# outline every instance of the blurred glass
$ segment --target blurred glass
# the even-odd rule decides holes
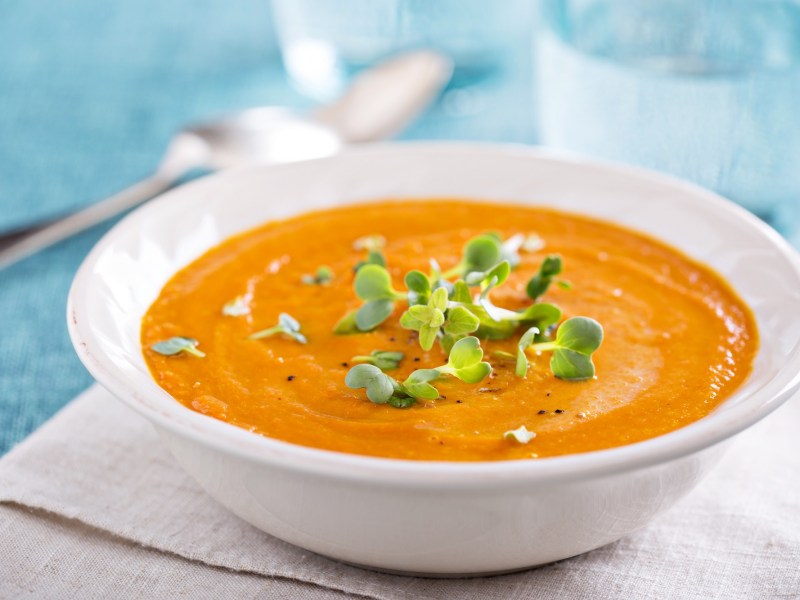
[[[783,0],[548,0],[536,38],[535,101],[540,139],[546,145],[665,171],[712,188],[768,219],[782,205],[796,203],[800,192],[800,2]]]
[[[535,0],[506,0],[496,3],[485,0],[273,0],[274,20],[286,70],[301,91],[319,100],[328,100],[341,93],[352,75],[360,70],[400,51],[423,48],[437,49],[454,60],[455,68],[451,88],[474,84],[502,72],[509,54],[528,47]]]

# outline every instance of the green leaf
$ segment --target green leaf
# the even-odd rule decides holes
[[[526,376],[529,365],[525,351],[530,346],[534,343],[536,335],[540,333],[540,330],[535,326],[528,329],[521,337],[518,343],[518,347],[516,359],[516,368],[515,372],[517,376],[524,378]]]
[[[375,265],[383,267],[387,266],[386,265],[386,260],[383,254],[379,251],[375,250],[372,250],[368,252],[366,259],[360,261],[354,266],[353,270],[357,272],[363,267],[367,265]]]
[[[556,342],[560,347],[572,350],[581,354],[590,355],[602,344],[603,332],[602,326],[595,320],[587,317],[574,317],[567,320],[558,327],[556,334]]]
[[[558,348],[554,350],[551,358],[550,365],[552,371],[555,376],[561,379],[569,381],[583,381],[593,378],[595,374],[595,368],[593,363],[591,357],[569,349]]]
[[[345,378],[345,384],[352,389],[357,389],[364,388],[370,401],[377,404],[383,404],[388,403],[394,393],[398,383],[374,365],[366,364],[361,364],[353,367],[349,370]]]
[[[440,287],[433,291],[429,300],[428,305],[432,308],[437,310],[440,312],[444,311],[447,306],[448,298],[448,292],[444,287]]]
[[[492,366],[487,362],[479,362],[479,363],[456,370],[455,376],[462,381],[469,384],[474,384],[480,382],[492,372]]]
[[[447,319],[444,325],[444,330],[446,334],[459,335],[471,333],[477,330],[480,325],[480,319],[469,310],[462,306],[457,306],[447,310]]]
[[[393,407],[402,409],[410,407],[416,403],[416,398],[409,396],[395,394],[388,400],[387,404]]]
[[[301,281],[306,285],[328,285],[333,277],[333,272],[328,266],[319,266],[315,275],[310,275],[306,274],[301,277]]]
[[[333,329],[333,333],[339,335],[346,335],[364,333],[357,327],[356,319],[357,311],[352,311],[348,313],[337,322]]]
[[[519,313],[519,321],[525,325],[537,327],[541,333],[546,332],[548,328],[558,323],[562,316],[562,312],[557,306],[547,303],[535,303]]]
[[[412,396],[416,398],[431,400],[437,399],[440,396],[438,390],[428,382],[433,381],[440,377],[440,372],[436,369],[421,369],[413,372],[408,377],[402,384],[402,389]]]
[[[392,287],[391,278],[387,270],[383,267],[377,265],[369,264],[361,268],[356,275],[354,285],[355,291],[358,297],[367,301],[374,300],[393,299],[396,294]]]
[[[451,296],[451,301],[466,304],[472,304],[472,297],[470,293],[468,283],[460,279],[455,282]]]
[[[430,293],[431,289],[430,281],[425,274],[418,270],[413,270],[406,273],[404,280],[407,288],[419,294],[426,294]]]
[[[351,362],[372,364],[383,371],[391,370],[397,368],[404,357],[403,352],[393,351],[374,350],[368,355],[352,357]]]
[[[223,315],[233,317],[244,316],[250,314],[250,307],[244,296],[240,295],[235,298],[224,305],[222,311]]]
[[[539,270],[529,281],[526,287],[526,293],[531,299],[535,300],[541,296],[547,291],[555,276],[561,273],[562,269],[562,260],[560,256],[556,255],[550,255],[545,258]]]
[[[469,336],[458,341],[454,346],[450,353],[448,364],[455,369],[459,369],[468,367],[480,362],[483,357],[483,351],[480,345],[480,341],[475,336]]]
[[[485,234],[476,237],[469,241],[464,248],[462,273],[466,274],[475,271],[485,271],[490,269],[500,261],[501,243],[497,237],[490,234]]]
[[[358,329],[363,332],[372,330],[386,320],[392,313],[394,309],[394,302],[386,299],[379,299],[375,300],[371,300],[362,305],[356,312],[355,317],[355,322]]]
[[[510,263],[504,260],[486,271],[480,272],[472,272],[466,275],[465,280],[467,284],[472,286],[480,284],[483,287],[495,287],[502,284],[509,276],[511,269]]]
[[[421,348],[427,351],[431,349],[437,338],[439,327],[436,327],[428,325],[423,325],[419,330],[419,341]]]
[[[483,355],[483,351],[477,338],[472,335],[459,340],[453,345],[446,365],[438,368],[439,372],[450,374],[467,383],[477,383],[491,373],[491,365],[486,362],[481,362]]]
[[[278,334],[283,334],[302,344],[307,343],[307,339],[300,331],[301,327],[299,322],[290,315],[286,313],[281,313],[278,320],[278,324],[270,328],[258,331],[250,335],[248,339],[260,339],[272,336]]]
[[[151,349],[156,352],[165,356],[173,356],[184,352],[199,357],[205,357],[205,353],[197,349],[199,342],[195,339],[181,336],[177,336],[166,340],[158,342],[152,345]]]
[[[504,439],[516,441],[517,443],[526,444],[536,437],[536,433],[528,431],[524,425],[514,430],[506,431],[503,435]]]

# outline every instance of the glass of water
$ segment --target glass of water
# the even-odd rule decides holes
[[[536,39],[535,98],[539,135],[545,145],[652,168],[683,177],[719,192],[769,220],[784,206],[795,206],[800,196],[800,1],[778,0],[548,0]]]
[[[285,67],[292,80],[301,91],[319,100],[328,100],[341,93],[352,75],[362,69],[399,52],[424,48],[442,51],[454,61],[454,74],[450,86],[461,87],[480,82],[501,72],[509,53],[528,51],[535,0],[506,0],[496,3],[485,0],[272,0],[273,16]]]

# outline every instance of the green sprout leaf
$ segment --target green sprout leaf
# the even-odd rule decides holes
[[[427,303],[431,292],[431,286],[429,278],[423,272],[416,270],[412,270],[405,274],[405,283],[408,290],[408,302],[409,306]]]
[[[527,295],[533,300],[537,299],[545,293],[553,281],[555,277],[561,273],[562,269],[562,260],[560,256],[556,255],[550,255],[545,258],[539,270],[528,282],[526,288]]]
[[[357,272],[354,284],[354,288],[357,296],[362,299],[367,301],[372,300],[393,299],[397,296],[397,292],[393,289],[390,275],[386,269],[377,265],[366,265]]]
[[[375,265],[383,267],[386,267],[386,261],[385,257],[381,252],[376,250],[368,251],[366,258],[360,261],[354,266],[353,271],[358,272],[363,266],[370,265]]]
[[[463,304],[472,304],[472,297],[470,293],[468,284],[463,280],[459,279],[454,283],[452,292],[450,297],[451,301]]]
[[[503,435],[504,439],[515,441],[520,444],[527,444],[536,437],[536,433],[530,431],[523,425],[516,429],[507,431]]]
[[[464,306],[455,306],[447,311],[447,317],[443,327],[446,334],[456,335],[456,336],[475,332],[480,325],[480,319]]]
[[[393,351],[374,350],[368,355],[360,355],[352,358],[353,362],[370,364],[375,366],[384,371],[396,369],[404,357],[403,352]]]
[[[431,349],[445,320],[444,311],[447,305],[447,291],[443,288],[438,288],[431,295],[427,304],[410,306],[401,317],[400,322],[401,326],[407,329],[418,331],[420,346],[426,351]]]
[[[518,347],[516,359],[516,367],[515,374],[525,379],[529,365],[525,350],[534,343],[535,338],[540,332],[538,327],[533,326],[526,331],[521,337],[518,343]]]
[[[474,335],[457,340],[451,349],[447,364],[437,369],[440,373],[452,375],[466,383],[478,383],[491,373],[492,369],[488,362],[482,362],[483,350],[480,345],[480,341]]]
[[[468,241],[463,250],[463,255],[461,261],[453,268],[443,274],[444,279],[456,276],[465,276],[470,273],[475,271],[482,272],[489,270],[501,260],[501,243],[498,236],[491,234],[483,234]]]
[[[282,334],[293,339],[299,343],[303,344],[307,343],[307,339],[300,331],[301,327],[299,322],[290,315],[282,312],[279,316],[278,323],[274,326],[257,332],[250,335],[248,339],[260,339],[272,336],[278,334]]]
[[[356,317],[357,311],[354,310],[348,313],[337,322],[333,329],[333,333],[339,335],[346,335],[363,333],[358,327],[356,323]]]
[[[301,277],[301,281],[306,285],[328,285],[331,281],[333,277],[333,272],[328,266],[319,266],[314,276],[306,274]]]
[[[556,332],[556,339],[550,342],[537,343],[530,346],[537,351],[553,351],[550,363],[551,370],[556,377],[569,381],[581,381],[593,378],[595,374],[595,368],[591,358],[592,354],[598,349],[602,342],[603,332],[602,326],[596,320],[586,317],[574,317],[567,320],[559,326]]]
[[[177,336],[166,340],[158,342],[152,345],[151,349],[156,352],[165,356],[173,356],[184,352],[201,358],[207,356],[196,347],[200,344],[196,339],[185,337]]]
[[[394,309],[394,303],[390,300],[383,299],[381,300],[371,300],[362,305],[355,313],[355,322],[358,329],[362,332],[369,331],[375,328],[386,320],[392,313]]]
[[[437,389],[429,383],[435,380],[441,376],[440,370],[434,369],[420,369],[413,372],[409,376],[402,384],[402,388],[408,395],[419,399],[434,400],[439,397],[439,393]]]
[[[223,306],[222,311],[223,315],[234,317],[244,316],[250,314],[250,307],[245,297],[240,295],[228,302]]]
[[[359,389],[364,388],[370,401],[376,404],[386,404],[390,400],[398,385],[394,379],[384,373],[376,366],[369,364],[360,364],[351,368],[348,372],[345,378],[345,384],[352,389]]]
[[[466,275],[464,280],[469,286],[481,285],[482,288],[499,286],[506,281],[511,271],[511,267],[509,262],[505,260],[485,271],[474,271]]]

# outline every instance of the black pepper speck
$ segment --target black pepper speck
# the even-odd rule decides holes
[[[545,414],[548,412],[545,410],[539,410],[538,413],[540,415]]]
[[[292,381],[296,378],[295,377],[294,375],[290,375],[287,377],[287,381]]]
[[[561,409],[556,409],[554,412],[558,414],[560,414],[564,412],[566,412]]]

